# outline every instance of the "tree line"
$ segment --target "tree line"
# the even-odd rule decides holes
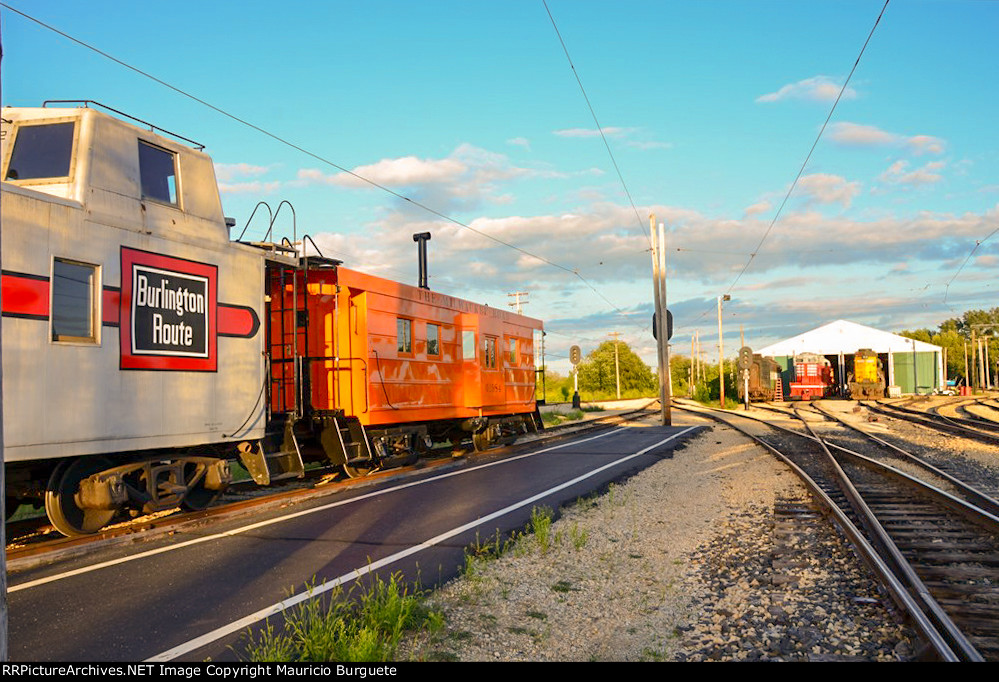
[[[976,367],[972,362],[973,358],[978,352],[978,339],[982,339],[982,347],[988,346],[985,354],[989,361],[990,373],[995,378],[999,361],[999,306],[986,310],[968,310],[960,317],[950,318],[941,323],[935,331],[927,328],[897,332],[901,336],[937,345],[945,349],[948,379],[957,381],[958,385],[971,385],[969,374],[975,377]],[[973,334],[976,342],[973,347],[971,342]]]
[[[582,401],[612,400],[617,397],[619,380],[621,398],[658,397],[657,370],[650,368],[624,341],[604,341],[578,364],[578,385]],[[937,345],[946,350],[947,377],[967,386],[969,373],[973,373],[971,340],[973,331],[976,341],[981,338],[987,350],[992,376],[996,375],[999,362],[999,306],[988,310],[968,310],[961,316],[944,320],[936,330],[920,329],[897,332],[901,336]],[[672,395],[684,397],[691,396],[706,403],[720,399],[718,363],[699,365],[701,376],[692,378],[691,357],[673,353],[670,358]],[[547,369],[545,373],[544,390],[546,402],[567,402],[573,398],[573,378]],[[735,383],[735,360],[725,360],[726,402],[734,401],[737,394]]]

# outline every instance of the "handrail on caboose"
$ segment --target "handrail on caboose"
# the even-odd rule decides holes
[[[47,108],[49,104],[82,104],[84,108],[89,108],[91,104],[109,111],[117,115],[130,119],[143,125],[148,126],[151,132],[159,132],[188,143],[195,147],[200,151],[205,150],[205,145],[197,142],[173,132],[167,130],[143,120],[93,100],[47,100],[42,103],[42,108]]]

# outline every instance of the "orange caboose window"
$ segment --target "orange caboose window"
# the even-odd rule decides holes
[[[409,354],[413,352],[412,339],[412,320],[404,318],[397,318],[397,352]]]
[[[485,336],[484,338],[483,353],[483,364],[485,369],[495,369],[497,366],[497,337]]]
[[[441,355],[440,338],[440,326],[436,324],[427,323],[427,355],[437,357]]]

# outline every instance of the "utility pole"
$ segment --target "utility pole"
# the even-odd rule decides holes
[[[660,223],[657,232],[655,214],[650,214],[650,223],[651,241],[652,247],[651,252],[653,269],[655,314],[654,332],[657,342],[660,388],[661,418],[663,426],[671,425],[671,388],[669,384],[669,372],[668,327],[666,297],[666,272],[664,224]]]
[[[693,399],[694,393],[694,388],[696,380],[695,367],[696,369],[695,352],[695,345],[696,333],[691,336],[691,358],[688,383],[689,387],[689,397]]]
[[[722,325],[722,302],[731,300],[730,295],[726,294],[717,298],[718,333],[719,337],[718,343],[719,351],[719,370],[720,392],[720,405],[721,409],[725,409],[725,386],[724,363],[723,338]]]
[[[615,338],[615,364],[616,386],[616,393],[617,401],[621,399],[620,375],[619,366],[619,349],[618,338],[620,335],[619,331],[608,334]]]
[[[521,301],[521,296],[526,297],[530,294],[527,292],[516,292],[512,293],[508,293],[508,297],[513,297],[514,301],[508,303],[508,306],[514,308],[517,314],[522,314],[522,306],[530,302],[528,300]]]
[[[989,350],[989,341],[992,336],[980,335],[979,340],[980,345],[979,349],[979,358],[980,370],[976,367],[976,372],[980,377],[979,386],[986,390],[992,389],[992,375],[991,360]],[[990,329],[994,331],[999,329],[999,324],[972,324],[972,352],[974,352],[975,329],[983,330]]]
[[[963,341],[964,353],[964,375],[965,387],[970,393],[970,388],[971,380],[969,372],[968,349],[968,345],[967,341]]]

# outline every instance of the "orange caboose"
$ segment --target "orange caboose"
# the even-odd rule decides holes
[[[534,335],[543,331],[539,320],[341,267],[335,260],[312,258],[300,270],[274,265],[268,271],[269,285],[267,331],[271,374],[269,400],[271,420],[284,425],[284,440],[294,439],[296,448],[343,465],[350,475],[361,474],[375,467],[408,462],[437,443],[457,445],[470,438],[477,450],[540,426],[535,399]]]

